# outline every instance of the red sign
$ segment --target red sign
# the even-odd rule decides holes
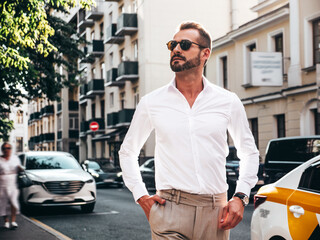
[[[99,124],[96,122],[94,121],[90,123],[89,128],[93,131],[97,131],[99,128]]]

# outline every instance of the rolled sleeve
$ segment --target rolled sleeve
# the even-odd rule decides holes
[[[144,195],[148,195],[148,192],[142,179],[139,167],[138,158],[140,151],[150,134],[153,129],[150,118],[148,112],[147,106],[146,97],[143,97],[140,101],[137,107],[130,125],[129,129],[121,146],[119,151],[120,165],[121,166],[123,179],[125,184],[132,193],[135,200],[136,201]]]
[[[259,166],[259,151],[257,150],[253,136],[249,126],[245,110],[243,105],[238,97],[234,93],[234,99],[231,105],[230,110],[230,120],[228,129],[237,150],[237,154],[240,159],[239,177],[236,188],[236,192],[243,192],[249,196],[251,190],[255,185],[257,183],[258,179],[257,175]]]

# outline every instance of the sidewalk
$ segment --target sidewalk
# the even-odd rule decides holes
[[[30,219],[25,216],[21,214],[17,216],[17,222],[19,226],[18,228],[14,230],[9,230],[2,227],[4,223],[2,219],[0,221],[1,224],[0,229],[0,240],[69,240],[71,239],[67,237],[46,225],[34,219]]]

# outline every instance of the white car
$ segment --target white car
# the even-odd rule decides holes
[[[251,240],[302,240],[306,239],[313,240],[320,240],[320,156],[317,156],[299,166],[274,183],[262,187],[255,196],[255,209],[252,217],[251,226]]]
[[[96,185],[94,180],[90,174],[82,169],[80,165],[74,157],[70,153],[60,152],[41,151],[39,152],[27,152],[19,155],[22,164],[25,168],[26,175],[32,180],[33,184],[29,187],[22,189],[22,203],[26,205],[39,206],[81,206],[81,210],[84,212],[92,212],[94,208],[96,200]]]

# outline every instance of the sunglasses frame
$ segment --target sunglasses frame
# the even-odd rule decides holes
[[[180,41],[172,40],[170,40],[170,41],[166,43],[168,50],[173,51],[175,47],[179,44],[181,49],[184,51],[188,51],[191,47],[193,43],[194,44],[200,47],[201,48],[208,48],[206,47],[205,47],[195,42],[193,42],[187,39],[184,39]],[[190,44],[190,45],[187,49],[183,49],[183,46],[182,48],[181,43],[183,43],[184,42],[189,42]],[[171,50],[169,46],[170,45],[172,45],[170,44],[174,42],[176,42],[176,44]]]

